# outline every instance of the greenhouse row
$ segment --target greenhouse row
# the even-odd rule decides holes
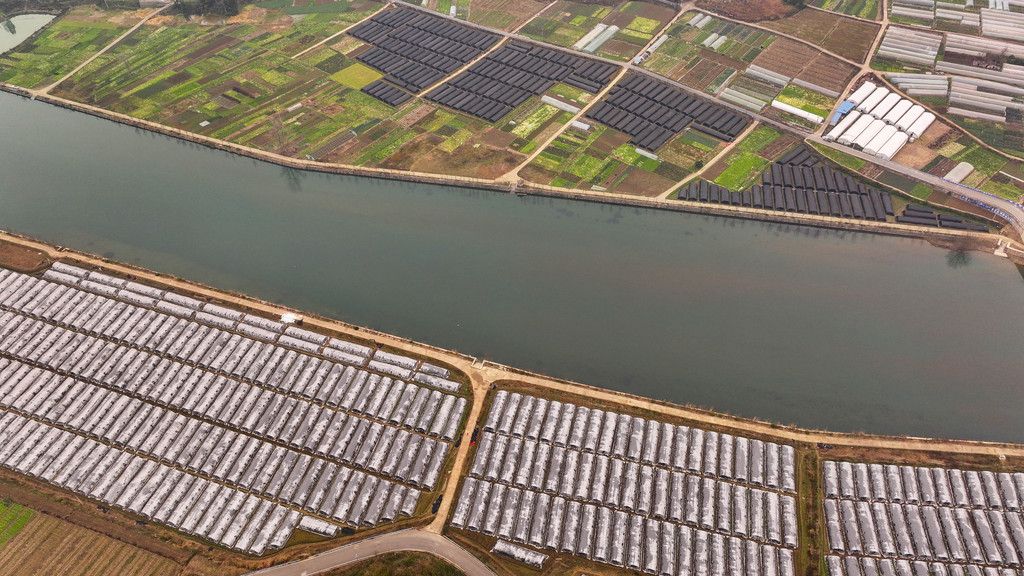
[[[680,131],[693,124],[694,129],[729,143],[748,126],[749,122],[746,118],[711,102],[688,95],[680,89],[642,74],[632,74],[613,88],[606,97],[589,111],[586,116],[603,123],[630,136],[632,145],[654,152]]]
[[[248,337],[310,354],[318,354],[336,362],[363,368],[372,362],[371,369],[393,377],[414,381],[455,393],[461,391],[461,384],[447,379],[451,376],[447,369],[411,358],[378,350],[356,343],[327,336],[289,324],[234,310],[199,300],[167,290],[163,290],[62,263],[56,261],[45,274],[43,278],[139,306],[154,308],[160,312],[223,330],[234,331]],[[129,332],[136,324],[124,325],[122,336],[140,337],[142,332]],[[55,300],[44,304],[55,309]],[[55,293],[51,297],[55,299],[61,297]],[[321,390],[322,395],[330,390]],[[82,297],[72,293],[77,298]]]
[[[657,519],[663,519],[788,547],[797,547],[797,525],[796,502],[792,496],[692,474],[565,448],[548,444],[484,432],[469,472],[471,476],[500,484],[502,491],[508,485],[600,505]]]
[[[943,38],[942,34],[916,29],[894,26],[889,26],[878,48],[877,57],[884,58],[930,68],[935,64]],[[930,20],[933,13],[930,9],[928,15]]]
[[[629,569],[668,576],[698,574],[710,574],[734,576],[794,576],[793,550],[655,519],[609,508],[474,479],[466,478],[451,520],[453,527],[479,532],[534,548],[575,555]]]
[[[7,312],[2,312],[3,327],[0,331],[0,351],[19,360],[11,362],[2,372],[9,377],[24,374],[31,364],[39,366],[49,383],[56,383],[66,374],[68,382],[78,382],[92,392],[101,390],[108,400],[78,405],[76,418],[84,420],[95,412],[110,413],[109,420],[124,409],[121,421],[134,414],[137,419],[144,408],[160,418],[147,417],[142,421],[150,427],[159,422],[184,421],[190,418],[171,410],[183,412],[203,421],[230,427],[251,435],[302,450],[321,454],[332,460],[365,467],[392,454],[405,459],[414,457],[411,447],[420,448],[422,460],[407,463],[412,467],[404,478],[402,463],[396,463],[392,474],[403,480],[431,486],[441,463],[431,461],[435,453],[447,451],[447,443],[281,394],[270,390],[229,379],[130,348],[122,348],[103,340]],[[24,393],[41,383],[22,377],[13,391]],[[63,394],[68,390],[43,388],[36,393]],[[40,400],[53,404],[59,395]],[[62,343],[46,347],[45,342]],[[113,368],[102,369],[108,361]],[[169,443],[174,437],[163,437]]]
[[[693,181],[680,189],[678,198],[693,201],[817,215],[829,216],[837,218],[852,218],[885,221],[885,201],[888,197],[887,193],[880,194],[872,188],[870,196],[857,193],[839,193],[810,189],[796,189],[790,186],[774,185],[754,185],[743,191],[733,191],[702,179]]]
[[[39,350],[39,360],[49,363],[64,353],[63,361],[93,361],[98,372],[121,367],[132,377],[155,361],[175,369],[176,385],[192,391],[200,389],[200,379],[224,386],[239,379],[238,389],[265,388],[264,398],[274,398],[276,408],[289,401],[293,405],[324,405],[450,440],[454,438],[466,404],[464,399],[377,374],[162,313],[27,276],[0,275],[0,308],[41,320],[25,325],[34,331],[18,334],[26,350]],[[387,358],[395,363],[403,357]],[[437,378],[421,372],[424,377]]]
[[[174,527],[182,531],[240,551],[258,555],[269,549],[280,548],[287,542],[302,513],[253,494],[217,483],[46,424],[8,412],[0,412],[0,465],[24,474],[33,476],[104,503]]]
[[[417,93],[439,81],[476,57],[498,41],[497,35],[465,26],[444,18],[408,9],[400,8],[379,13],[348,30],[347,34],[371,45],[370,49],[360,54],[357,59],[385,73],[389,82],[412,93]]]
[[[979,565],[1019,567],[1024,543],[1024,527],[1020,512],[957,508],[923,505],[826,499],[824,503],[827,540],[830,551],[837,554],[866,555]]]
[[[383,80],[377,80],[361,88],[361,91],[393,107],[398,107],[412,98],[411,94],[402,90]]]
[[[823,465],[825,496],[831,498],[858,499],[868,501],[887,501],[986,509],[1020,511],[1024,500],[1024,473],[1013,473],[905,466],[826,461]]]
[[[872,576],[876,575],[889,576],[1024,576],[1024,571],[1005,568],[981,567],[974,565],[963,565],[934,562],[882,559],[866,557],[842,557],[831,555],[826,557],[827,575],[832,576]]]
[[[441,104],[494,123],[531,97],[546,92],[558,81],[595,93],[599,92],[611,78],[617,68],[613,65],[561,51],[524,42],[510,42],[474,64],[466,71],[433,91],[426,97]]]
[[[791,446],[656,421],[517,393],[499,390],[495,395],[483,429],[488,432],[536,441],[544,445],[570,448],[577,451],[680,470],[793,493],[796,489],[795,478],[796,467],[795,452]]]
[[[929,207],[913,204],[907,204],[902,213],[896,216],[896,222],[936,227],[983,232],[989,231],[986,226],[965,221],[961,216],[936,213]]]
[[[351,468],[196,418],[192,418],[111,390],[25,364],[4,359],[0,374],[0,389],[3,393],[3,407],[108,444],[201,476],[226,483],[257,494],[341,521],[349,521],[358,525],[364,518],[352,518],[351,502],[345,502],[346,483],[353,472]],[[424,454],[427,449],[405,451],[399,447],[394,450],[396,477],[421,477],[434,467],[432,456],[443,462],[444,449]],[[20,437],[10,439],[17,443],[30,439]]]

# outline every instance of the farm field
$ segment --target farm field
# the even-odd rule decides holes
[[[323,572],[320,576],[380,576],[384,575],[393,576],[463,576],[464,573],[445,561],[430,554],[413,552],[401,552],[380,555],[345,567]]]
[[[789,78],[800,80],[818,87],[825,91],[837,94],[843,91],[848,83],[857,72],[857,68],[811,47],[789,39],[779,37],[751,63]]]
[[[383,75],[356,58],[370,46],[350,35],[334,35],[351,21],[365,17],[380,5],[364,0],[358,0],[345,12],[306,14],[297,21],[277,8],[252,6],[222,25],[199,25],[171,15],[143,27],[55,89],[56,95],[195,133],[292,157],[360,166],[488,179],[498,178],[513,169],[571,119],[573,115],[541,101],[543,95],[579,108],[592,101],[593,93],[560,82],[491,123],[416,97],[394,107],[361,91]],[[622,8],[632,21],[644,18],[637,7],[626,3]],[[679,154],[699,158],[703,151],[679,145]],[[660,172],[678,175],[666,165]]]
[[[533,0],[469,0],[469,21],[481,25],[500,30],[511,31],[519,27],[546,6],[546,3]]]
[[[780,158],[799,144],[797,138],[787,134],[783,134],[770,126],[761,125],[754,129],[743,139],[736,143],[732,152],[707,170],[704,175],[709,180],[733,190],[746,190],[751,184],[760,183],[760,175],[770,163]]]
[[[359,91],[381,75],[353,58],[366,45],[344,35],[297,58],[292,57],[335,32],[358,13],[314,14],[285,29],[276,19],[271,26],[242,23],[201,27],[177,19],[146,27],[100,58],[59,88],[60,95],[167,125],[290,156],[368,166],[487,178],[499,177],[525,158],[517,150],[530,147],[533,140],[557,121],[568,121],[558,114],[534,115],[540,98],[532,99],[510,115],[502,129],[416,100],[396,109]],[[557,85],[550,93],[562,92],[565,100],[590,99],[586,92]],[[529,119],[533,129],[507,121]],[[320,18],[333,19],[334,27],[323,26]],[[246,12],[266,10],[256,7]]]
[[[790,17],[763,24],[768,28],[792,35],[855,62],[863,62],[867,59],[869,50],[874,39],[880,28],[879,24],[861,21],[817,10],[804,9]]]
[[[375,11],[371,2],[342,0],[269,0],[256,3],[257,7],[264,8],[269,10],[280,11],[293,16],[318,14],[327,15],[336,15],[338,21],[355,22],[361,19],[371,11]]]
[[[52,576],[92,576],[98,574],[109,574],[171,576],[179,574],[180,566],[168,559],[45,514],[33,514],[20,530],[6,541],[0,544],[0,576],[22,576],[26,574],[44,574]],[[0,525],[3,524],[4,505],[0,505]]]
[[[878,16],[878,4],[877,0],[813,0],[809,5],[833,12],[854,16],[871,20],[877,20]]]
[[[1005,153],[1024,158],[1024,125],[1021,121],[1000,123],[990,122],[962,117],[955,115],[949,115],[948,118],[962,128]]]
[[[1019,201],[1024,193],[1024,175],[1019,161],[1013,161],[985,148],[956,128],[936,121],[918,140],[904,148],[893,160],[940,177],[944,176],[960,162],[969,162],[976,169],[961,183],[1010,200]]]
[[[714,18],[699,27],[688,24],[703,14],[699,12],[689,12],[666,32],[668,39],[642,63],[643,67],[696,89],[714,91],[735,74],[742,73],[751,62],[777,39],[774,35],[757,29]],[[723,36],[727,39],[715,49],[711,49],[710,45]]]
[[[7,500],[0,502],[0,546],[13,537],[31,520],[34,515],[34,511]]]
[[[560,187],[590,190],[601,190],[645,196],[657,196],[696,170],[723,148],[724,144],[713,138],[688,130],[657,150],[657,160],[638,153],[629,143],[629,135],[597,123],[586,132],[573,128],[566,130],[526,167],[521,172],[524,178],[536,183]]]
[[[830,97],[794,84],[790,84],[783,89],[777,98],[781,102],[794,106],[808,112],[827,118],[836,103],[836,99]]]
[[[402,0],[409,3],[429,9],[445,15],[457,18],[463,20],[467,20],[470,13],[470,4],[471,0],[429,0],[425,3],[411,0]]]
[[[0,57],[0,81],[31,88],[47,86],[58,80],[134,25],[152,10],[120,11],[115,10],[105,11],[93,6],[80,6],[72,9],[64,16],[54,21],[27,44],[21,46],[20,50],[9,52]]]
[[[628,61],[638,54],[650,41],[654,39],[676,14],[671,8],[647,2],[627,1],[615,7],[577,3],[570,0],[559,0],[556,4],[528,23],[520,32],[524,35],[534,39],[564,47],[569,47],[619,61]],[[598,35],[594,31],[598,25],[605,27],[615,26],[619,29],[595,51],[585,46]]]
[[[721,14],[731,18],[748,22],[760,22],[781,19],[796,12],[799,9],[780,0],[698,0],[697,7],[702,9]]]

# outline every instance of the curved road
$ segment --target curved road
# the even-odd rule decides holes
[[[250,573],[245,576],[301,576],[315,574],[350,564],[377,555],[391,552],[410,551],[423,552],[435,555],[449,562],[470,576],[497,576],[493,571],[464,549],[443,536],[416,529],[409,529],[360,541],[324,552],[306,559],[276,566]]]

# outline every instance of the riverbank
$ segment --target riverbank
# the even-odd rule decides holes
[[[772,211],[745,207],[663,200],[605,192],[559,189],[528,183],[501,182],[474,178],[324,163],[289,157],[212,138],[36,91],[0,82],[0,91],[133,127],[161,134],[192,143],[292,169],[332,174],[424,183],[598,203],[759,221],[923,239],[941,247],[955,246],[959,249],[993,252],[1000,243],[1008,240],[1005,236],[940,228],[926,228],[901,224]],[[1024,264],[1024,257],[1011,251],[1007,255],[1019,264]]]
[[[710,410],[642,397],[637,395],[595,387],[565,379],[560,379],[471,356],[425,343],[336,320],[236,292],[227,291],[66,247],[54,246],[20,235],[0,230],[0,240],[46,257],[48,262],[39,264],[35,269],[47,267],[49,261],[67,260],[125,275],[131,275],[146,282],[155,283],[216,300],[229,306],[257,312],[271,317],[297,313],[305,318],[304,326],[323,331],[334,332],[356,340],[372,339],[380,345],[415,356],[438,360],[464,373],[474,389],[474,409],[493,384],[507,383],[543,389],[551,393],[562,393],[694,422],[789,442],[821,443],[842,446],[896,450],[938,451],[954,454],[1024,456],[1024,444],[905,436],[890,436],[815,430],[726,414]],[[0,261],[0,265],[8,266],[8,262]]]

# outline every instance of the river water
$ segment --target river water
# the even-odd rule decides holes
[[[44,14],[28,14],[11,17],[8,24],[14,27],[13,34],[7,27],[7,25],[0,25],[0,54],[5,52],[16,46],[52,20],[55,16]]]
[[[1024,442],[1021,330],[1024,325],[1024,280],[1009,261],[973,252],[964,261],[923,241],[435,186],[292,171],[0,93],[0,227],[440,346],[583,383],[769,420],[834,430]]]

